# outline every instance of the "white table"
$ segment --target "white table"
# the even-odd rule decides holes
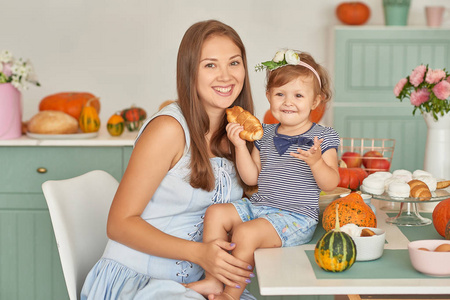
[[[300,246],[287,248],[259,249],[255,251],[255,262],[258,281],[261,295],[343,295],[360,294],[399,295],[450,294],[450,278],[401,279],[318,279],[304,250],[314,250],[315,245],[309,244]],[[386,230],[387,243],[384,249],[407,249],[408,240],[396,225],[386,224],[387,214],[378,208],[377,213],[378,227]]]

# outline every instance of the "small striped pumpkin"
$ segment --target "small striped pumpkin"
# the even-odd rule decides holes
[[[124,131],[124,120],[123,118],[119,113],[112,115],[109,119],[107,123],[107,129],[110,135],[113,136],[120,136]]]
[[[130,131],[134,131],[139,130],[147,116],[147,114],[145,110],[141,108],[132,106],[131,108],[125,109],[121,112],[121,115],[125,121],[126,128]]]
[[[91,105],[91,101],[96,99],[98,98],[92,98],[83,106],[79,119],[79,126],[81,130],[85,133],[97,132],[100,128],[100,119],[97,111],[95,107]]]
[[[319,267],[326,271],[333,272],[341,272],[350,268],[354,263],[356,259],[356,246],[351,236],[344,232],[340,231],[338,209],[338,205],[336,205],[336,222],[335,229],[327,232],[320,238],[315,247],[314,256],[315,256],[315,260]]]

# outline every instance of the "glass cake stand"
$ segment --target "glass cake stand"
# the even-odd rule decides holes
[[[380,195],[371,194],[373,199],[392,202],[400,202],[400,208],[398,213],[396,216],[387,218],[385,222],[401,226],[422,226],[427,225],[432,223],[432,220],[422,217],[419,213],[417,205],[419,203],[438,202],[450,198],[450,193],[449,188],[445,189],[439,189],[432,193],[432,197],[428,200],[424,200],[422,201],[417,198],[413,198],[409,197],[405,198],[390,197],[386,191]]]

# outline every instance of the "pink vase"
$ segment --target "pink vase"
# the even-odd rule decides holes
[[[22,133],[22,116],[21,95],[20,91],[11,84],[9,83],[0,84],[0,140],[13,139],[21,137]]]

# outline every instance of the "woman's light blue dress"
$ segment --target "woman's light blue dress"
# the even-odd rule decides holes
[[[109,240],[103,255],[87,276],[81,294],[81,299],[90,299],[94,300],[105,299],[194,299],[205,300],[203,296],[192,290],[185,287],[179,283],[188,283],[200,280],[204,272],[200,266],[187,261],[180,261],[158,257],[137,251],[114,241]],[[241,198],[243,193],[242,187],[238,184],[234,164],[226,159],[217,157],[211,159],[216,181],[215,189],[210,192],[199,189],[195,189],[189,184],[190,138],[187,124],[177,103],[167,106],[147,120],[138,134],[138,138],[150,120],[161,115],[168,115],[173,117],[180,123],[184,130],[186,139],[186,145],[183,157],[179,161],[166,175],[142,214],[143,219],[155,227],[166,233],[183,239],[201,242],[203,233],[203,218],[206,210],[211,204],[227,202]],[[240,299],[256,299],[246,291]]]

